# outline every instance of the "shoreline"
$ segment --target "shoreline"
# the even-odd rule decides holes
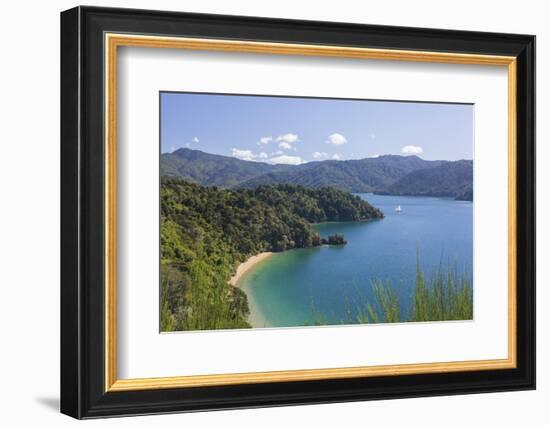
[[[257,264],[261,262],[272,255],[274,252],[263,252],[253,256],[249,258],[244,262],[239,265],[235,273],[231,278],[228,283],[233,286],[239,287],[239,282],[244,275],[249,271]]]

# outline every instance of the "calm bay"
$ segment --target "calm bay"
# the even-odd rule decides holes
[[[324,237],[337,233],[343,234],[348,243],[343,246],[325,246],[290,250],[273,255],[258,264],[241,278],[239,285],[247,294],[251,311],[249,322],[255,327],[281,327],[310,325],[320,321],[325,324],[355,323],[357,314],[369,303],[373,301],[372,281],[376,279],[391,283],[397,291],[400,303],[404,309],[408,308],[414,289],[417,264],[428,277],[442,268],[453,267],[459,276],[465,272],[471,278],[473,271],[473,203],[466,201],[457,201],[447,198],[388,196],[369,194],[357,195],[383,211],[386,218],[364,222],[337,222],[314,224],[315,229]]]

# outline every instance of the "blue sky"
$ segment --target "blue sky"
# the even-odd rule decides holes
[[[293,164],[330,159],[357,159],[387,154],[416,155],[429,160],[439,159],[446,160],[473,159],[473,105],[326,99],[228,95],[177,93],[161,93],[161,151],[165,153],[184,147],[247,160]]]

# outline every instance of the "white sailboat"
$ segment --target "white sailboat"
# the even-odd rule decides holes
[[[399,213],[402,211],[401,207],[399,204],[395,209],[396,212]]]

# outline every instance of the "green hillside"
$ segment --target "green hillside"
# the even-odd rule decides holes
[[[292,184],[313,188],[330,187],[351,193],[363,193],[374,192],[380,194],[423,196],[442,196],[465,200],[473,200],[473,184],[472,161],[467,160],[455,161],[428,161],[415,156],[386,155],[373,158],[341,161],[331,160],[310,162],[300,165],[274,165],[263,162],[248,161],[184,148],[169,154],[161,154],[161,175],[182,178],[206,186],[216,186],[222,188],[253,188],[264,185]]]
[[[241,183],[239,187],[254,187],[261,184],[276,184],[281,183],[300,184],[310,187],[321,187],[328,186],[350,192],[372,192],[379,189],[384,188],[413,171],[419,170],[436,166],[442,163],[441,161],[425,161],[416,156],[385,155],[375,158],[368,158],[360,160],[335,161],[331,160],[318,162],[312,162],[281,171],[264,174]]]
[[[287,169],[290,166],[280,165],[273,165],[261,162],[245,161],[235,158],[207,153],[197,150],[183,148],[171,153],[165,153],[161,155],[160,166],[161,176],[181,177],[189,181],[208,186],[229,187],[233,187],[249,179],[271,172]]]
[[[473,166],[472,161],[461,160],[463,161],[447,162],[439,166],[415,171],[408,174],[386,188],[376,192],[380,194],[415,196],[452,197],[462,200],[473,201]]]
[[[261,186],[254,189],[229,190],[203,186],[175,178],[164,177],[161,181],[161,331],[241,328],[249,326],[246,320],[249,311],[246,295],[240,289],[227,284],[239,264],[252,255],[266,251],[275,251],[320,245],[323,241],[309,223],[328,221],[357,221],[384,217],[381,212],[359,197],[331,188],[314,189],[291,185]]]

